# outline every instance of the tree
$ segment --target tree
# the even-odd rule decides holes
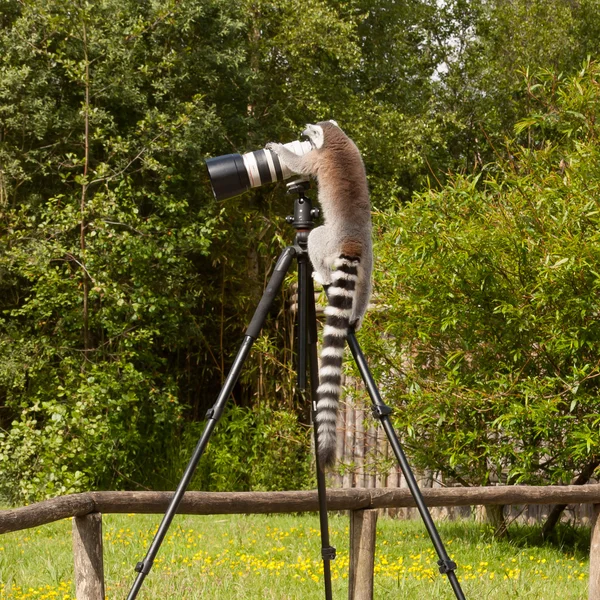
[[[391,215],[378,216],[385,229],[379,249],[377,291],[386,307],[365,332],[367,352],[375,357],[388,401],[397,407],[396,424],[406,433],[405,442],[416,463],[464,484],[568,482],[598,458],[600,439],[600,413],[598,409],[600,336],[598,321],[600,198],[596,181],[600,157],[598,146],[599,64],[590,62],[575,77],[567,78],[543,72],[526,82],[534,112],[517,126],[517,137],[528,140],[525,146],[512,141],[508,158],[499,159],[477,175],[457,175],[444,188],[423,193]]]
[[[204,335],[211,335],[216,294],[205,283],[215,275],[208,252],[225,228],[222,211],[211,198],[198,165],[206,151],[214,148],[214,133],[223,126],[202,91],[210,83],[234,73],[242,57],[234,48],[239,26],[233,5],[217,2],[187,3],[184,10],[175,3],[105,2],[88,3],[9,2],[0,31],[0,201],[3,247],[0,256],[1,313],[0,330],[0,393],[2,398],[1,487],[7,497],[28,499],[96,486],[109,487],[129,484],[159,456],[181,415],[192,356],[198,353]],[[223,84],[212,87],[216,97],[225,93]],[[198,62],[198,52],[208,58]]]
[[[351,96],[344,73],[359,66],[360,53],[355,32],[360,19],[353,5],[316,1],[311,4],[287,2],[232,3],[214,0],[143,2],[24,2],[5,1],[0,22],[0,202],[3,246],[0,253],[0,371],[2,492],[11,499],[28,499],[87,488],[128,486],[147,481],[166,452],[171,436],[180,431],[182,414],[197,420],[212,401],[249,314],[281,247],[289,201],[272,188],[219,204],[211,195],[202,162],[206,156],[256,149],[272,139],[294,139],[305,121],[328,117]],[[291,370],[282,364],[289,356],[292,327],[288,315],[268,325],[282,344],[261,340],[261,348],[272,350],[256,369],[249,369],[235,394],[239,404],[251,404],[258,390],[276,402],[282,373],[291,382]],[[287,408],[295,409],[293,391],[284,398]]]
[[[512,137],[514,125],[533,109],[531,96],[522,88],[523,74],[527,71],[536,72],[540,69],[551,69],[556,73],[574,74],[587,56],[598,56],[599,51],[596,19],[590,17],[598,12],[598,0],[569,1],[560,0],[550,3],[543,0],[480,0],[473,2],[451,0],[441,4],[434,37],[440,48],[441,59],[438,70],[438,83],[433,102],[436,113],[444,114],[448,125],[443,135],[447,152],[440,166],[454,172],[475,172],[503,152],[505,138]]]
[[[559,4],[556,14],[542,14],[552,35],[536,30],[541,4],[526,2],[396,1],[192,0],[62,2],[5,0],[0,15],[0,420],[1,488],[10,498],[31,498],[95,486],[112,487],[150,484],[157,462],[168,454],[170,436],[179,435],[212,404],[232,355],[281,248],[294,236],[283,220],[291,206],[281,187],[267,187],[221,203],[212,197],[203,165],[204,157],[260,149],[266,142],[295,140],[306,122],[335,117],[364,152],[374,205],[384,210],[430,184],[443,185],[447,173],[487,162],[532,97],[515,84],[518,63],[552,60],[567,69],[597,47],[597,26],[585,17],[598,0]],[[288,297],[283,293],[269,318],[256,352],[234,393],[238,405],[284,406],[291,411],[306,413],[293,394],[293,316],[286,309]],[[504,14],[525,15],[527,36],[516,45],[517,59],[503,56],[512,32]]]

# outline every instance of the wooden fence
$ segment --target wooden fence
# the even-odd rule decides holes
[[[65,496],[23,507],[0,511],[0,533],[23,530],[73,516],[73,543],[77,600],[104,600],[104,583],[102,549],[102,514],[123,513],[163,514],[172,496],[172,492],[91,492]],[[451,488],[423,489],[423,496],[428,507],[511,505],[588,504],[593,505],[593,514],[590,555],[589,600],[600,600],[600,484],[583,486],[503,486],[479,488]],[[349,600],[371,600],[373,596],[373,570],[375,546],[375,527],[377,510],[382,509],[415,507],[414,502],[408,490],[399,488],[385,489],[328,489],[328,508],[333,511],[349,510],[351,518]],[[315,491],[251,492],[231,493],[187,492],[180,506],[179,514],[198,515],[223,514],[253,514],[304,512],[318,511],[318,499]],[[456,575],[461,576],[460,563]]]
[[[371,415],[370,405],[365,399],[354,401],[352,395],[362,397],[366,395],[361,382],[356,382],[346,377],[345,388],[354,391],[346,395],[340,402],[337,431],[336,471],[328,475],[328,483],[331,487],[344,489],[357,488],[377,489],[384,488],[407,488],[407,484],[390,447],[383,428]],[[518,522],[524,524],[534,524],[543,523],[548,516],[552,507],[548,505],[524,505],[506,506],[504,512],[507,522]],[[591,504],[570,504],[561,518],[576,525],[589,525],[593,517]],[[455,482],[446,480],[438,473],[414,470],[420,489],[453,487]],[[470,506],[450,506],[435,508],[432,512],[433,518],[464,518],[470,515]],[[417,509],[404,508],[405,509],[390,511],[398,518],[418,518]]]

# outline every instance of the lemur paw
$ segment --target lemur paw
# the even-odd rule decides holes
[[[275,153],[275,154],[279,154],[282,147],[282,144],[274,142],[270,142],[266,144],[265,148]]]
[[[318,284],[322,286],[327,286],[331,284],[331,281],[327,281],[326,278],[316,271],[313,271],[313,280]]]

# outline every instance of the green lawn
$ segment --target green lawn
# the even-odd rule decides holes
[[[139,598],[167,600],[195,599],[306,600],[323,598],[318,521],[317,516],[236,516],[176,517]],[[439,524],[439,529],[450,555],[458,564],[457,573],[468,600],[527,598],[541,600],[584,600],[587,596],[589,531],[564,528],[560,530],[560,540],[551,545],[539,544],[539,529],[523,527],[511,529],[509,541],[495,542],[485,527],[466,521]],[[0,536],[0,599],[74,599],[71,541],[71,524],[69,520],[31,530]],[[377,550],[375,565],[376,599],[450,600],[455,597],[446,578],[437,572],[437,557],[421,522],[380,519],[378,525]],[[103,520],[105,568],[108,599],[125,599],[135,577],[134,564],[144,556],[160,516],[106,515]],[[341,515],[330,517],[332,543],[337,546],[338,557],[332,564],[334,599],[347,599],[348,551],[348,518]]]

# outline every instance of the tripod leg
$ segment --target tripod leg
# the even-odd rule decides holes
[[[466,600],[455,573],[456,565],[449,557],[425,503],[413,473],[390,420],[391,409],[384,404],[369,369],[368,365],[356,338],[354,331],[350,331],[347,338],[349,346],[362,378],[366,386],[373,405],[373,414],[382,424],[394,453],[400,465],[401,469],[435,549],[439,557],[438,564],[440,573],[447,575],[456,597],[459,600]]]
[[[306,256],[298,256],[298,275],[299,305],[298,325],[299,329],[298,386],[302,392],[306,392],[306,372],[307,358],[310,377],[310,395],[315,446],[318,449],[316,417],[316,392],[319,385],[317,343],[316,312],[314,298],[314,287],[311,272],[311,268]],[[320,525],[325,595],[326,600],[332,600],[331,561],[335,559],[336,549],[330,545],[328,519],[325,474],[319,461],[318,452],[315,452]]]
[[[280,256],[270,280],[256,309],[241,346],[215,403],[208,412],[206,425],[158,529],[144,560],[136,565],[135,570],[139,573],[126,600],[132,600],[136,598],[145,578],[150,571],[155,558],[192,478],[201,457],[208,443],[210,437],[225,408],[227,400],[236,383],[246,359],[254,342],[258,336],[270,307],[296,254],[296,249],[290,246],[285,249]]]

